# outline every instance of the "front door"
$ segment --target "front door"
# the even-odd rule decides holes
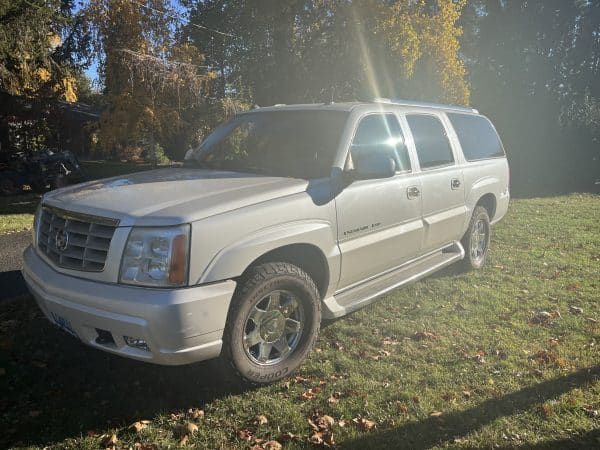
[[[402,132],[395,114],[376,113],[367,115],[360,120],[352,143],[349,162],[350,168],[353,161],[377,147],[387,146],[395,162],[396,174],[391,178],[357,180],[348,185],[336,198],[339,247],[342,255],[340,280],[338,290],[345,289],[397,266],[419,253],[421,246],[423,229],[421,214],[420,180],[418,174],[413,172]]]

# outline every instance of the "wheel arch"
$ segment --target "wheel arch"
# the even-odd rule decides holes
[[[260,231],[234,243],[218,252],[194,284],[208,283],[228,279],[238,279],[252,267],[260,263],[281,261],[297,265],[310,275],[318,288],[321,298],[325,298],[335,282],[339,274],[340,256],[334,233],[329,222],[322,221],[290,223]]]
[[[474,207],[481,206],[487,210],[490,221],[492,221],[496,212],[497,202],[496,196],[492,193],[487,193],[481,196]]]
[[[244,272],[245,273],[254,266],[269,262],[286,262],[294,265],[305,271],[312,279],[317,287],[322,298],[324,297],[328,287],[330,278],[329,265],[325,256],[321,250],[316,245],[305,243],[297,243],[282,246],[269,251],[260,256],[250,263]]]

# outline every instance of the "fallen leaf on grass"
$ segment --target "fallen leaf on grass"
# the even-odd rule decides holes
[[[548,418],[552,416],[553,414],[553,412],[551,408],[548,404],[545,403],[540,406],[540,410],[542,414],[545,418]]]
[[[583,409],[588,417],[595,418],[599,417],[600,416],[600,412],[590,406],[584,406]]]
[[[322,445],[327,447],[331,447],[335,446],[335,444],[332,433],[327,431],[325,432],[320,432],[316,431],[309,437],[309,442],[315,445]]]
[[[382,341],[382,345],[386,345],[395,346],[400,344],[400,342],[391,338],[392,337],[387,337]]]
[[[376,422],[363,418],[354,418],[353,421],[358,427],[360,430],[365,431],[369,431],[377,427],[377,426]]]
[[[320,393],[321,389],[321,388],[317,386],[317,387],[310,388],[305,392],[301,394],[301,398],[305,400],[313,399],[314,397]]]
[[[338,403],[341,396],[341,393],[339,392],[335,392],[327,399],[328,403],[333,404]]]
[[[142,429],[147,428],[150,422],[149,420],[143,420],[141,421],[137,421],[133,423],[130,427],[130,428],[134,429],[138,434]]]
[[[102,441],[102,445],[105,447],[109,447],[114,446],[117,444],[118,440],[117,435],[113,433],[114,434],[108,435],[104,435],[104,437]]]
[[[414,332],[413,339],[418,341],[425,340],[437,340],[438,336],[433,333],[426,331],[422,331],[418,332]]]
[[[279,439],[285,441],[298,440],[300,439],[299,436],[293,434],[289,432],[282,432],[279,437]]]
[[[182,447],[187,445],[189,438],[190,437],[186,434],[185,434],[180,438],[179,445],[182,446]]]
[[[400,404],[398,407],[399,411],[403,414],[407,415],[409,414],[409,410],[408,406],[404,404]]]
[[[257,425],[263,425],[268,423],[268,420],[266,416],[264,415],[258,415],[255,417],[254,424]]]
[[[577,306],[572,305],[570,306],[569,307],[569,311],[574,314],[583,314],[583,310],[581,307],[577,307]]]
[[[462,391],[463,397],[464,397],[468,399],[469,398],[472,396],[472,392],[468,390],[464,390]]]
[[[541,350],[531,357],[531,358],[535,359],[539,364],[555,364],[561,367],[564,367],[568,366],[567,362],[554,353],[550,351],[545,350]]]
[[[550,338],[552,339],[549,339],[547,344],[548,344],[549,347],[555,347],[559,345],[560,344],[559,340],[555,338]]]
[[[282,448],[282,446],[278,441],[274,440],[270,440],[272,441],[267,441],[262,447],[263,449],[268,450],[281,450]]]
[[[252,431],[245,429],[241,430],[240,429],[237,433],[238,438],[245,441],[249,441],[252,440],[253,435]]]
[[[428,415],[431,417],[438,417],[442,416],[443,413],[440,411],[433,411]]]
[[[558,310],[553,310],[549,312],[547,311],[540,311],[534,314],[532,318],[530,319],[530,323],[535,324],[542,324],[546,325],[552,323],[554,319],[560,318],[562,316]]]
[[[204,411],[200,409],[195,408],[193,409],[189,409],[188,412],[189,417],[195,420],[199,419],[203,417],[204,417]]]
[[[185,433],[186,432],[193,435],[195,433],[198,431],[198,426],[193,423],[189,422],[184,426]]]
[[[331,426],[335,424],[335,420],[331,416],[315,414],[313,417],[308,419],[309,424],[314,431],[324,431],[328,430]]]

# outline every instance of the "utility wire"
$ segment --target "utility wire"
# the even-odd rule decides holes
[[[145,8],[164,15],[167,17],[174,19],[179,20],[185,19],[185,17],[181,15],[176,15],[170,14],[164,11],[159,10],[139,2],[135,0],[129,0],[133,3]],[[188,24],[202,30],[207,31],[221,35],[229,37],[235,37],[234,35],[213,29],[188,21]]]

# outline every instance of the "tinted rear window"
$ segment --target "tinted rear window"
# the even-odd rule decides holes
[[[417,153],[421,168],[423,169],[452,164],[454,160],[451,147],[442,124],[437,117],[429,115],[407,115],[406,118],[412,133]]]
[[[505,156],[504,150],[498,135],[491,124],[489,120],[484,117],[471,115],[452,113],[447,113],[448,116],[455,130],[462,148],[465,157],[468,161],[490,158]]]

